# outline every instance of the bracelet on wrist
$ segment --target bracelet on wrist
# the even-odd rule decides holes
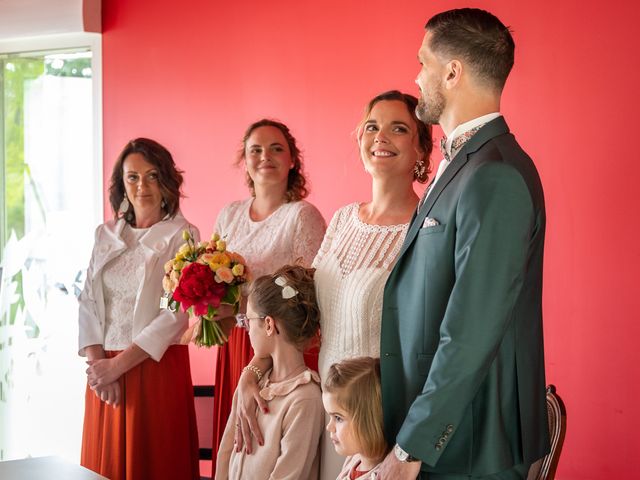
[[[248,371],[253,372],[256,376],[258,381],[260,381],[263,376],[263,372],[257,367],[255,365],[249,364],[243,368],[242,372]]]

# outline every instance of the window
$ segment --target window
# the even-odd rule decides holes
[[[0,269],[0,460],[56,454],[78,462],[84,398],[85,365],[77,353],[77,296],[82,286],[93,240],[93,231],[102,218],[102,191],[100,117],[100,52],[99,37],[90,41],[65,36],[62,41],[23,45],[22,49],[0,45],[0,257],[2,261]]]

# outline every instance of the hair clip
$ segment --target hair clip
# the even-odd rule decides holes
[[[282,287],[282,295],[283,299],[289,299],[295,297],[299,292],[294,288],[287,284],[287,280],[282,276],[278,276],[275,280],[276,285]]]

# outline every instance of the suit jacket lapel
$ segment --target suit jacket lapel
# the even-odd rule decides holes
[[[414,215],[398,258],[402,256],[413,241],[417,235],[423,223],[435,202],[446,187],[468,161],[468,156],[475,152],[491,139],[495,137],[509,132],[509,129],[503,117],[501,116],[489,122],[483,127],[465,144],[452,161],[435,184],[425,200],[419,211]]]

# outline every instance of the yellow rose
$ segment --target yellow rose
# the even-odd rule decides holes
[[[191,236],[188,230],[183,230],[182,235],[183,240],[188,241],[191,239]]]
[[[183,269],[184,263],[182,259],[181,260],[175,261],[173,267],[174,270],[178,270],[179,271]]]
[[[242,276],[244,272],[244,265],[240,264],[237,264],[233,266],[232,271],[233,275],[236,276]]]
[[[211,241],[215,243],[216,242],[219,240],[220,240],[220,235],[218,233],[214,233],[211,237]]]
[[[220,252],[224,252],[226,248],[226,242],[223,240],[220,240],[216,241],[216,249]]]
[[[234,278],[234,276],[231,269],[227,267],[221,267],[216,270],[215,280],[220,283],[224,282],[229,284],[229,283],[233,282]]]
[[[191,252],[191,248],[188,244],[184,244],[179,248],[178,253],[179,254],[183,256],[183,257],[187,255]]]
[[[229,267],[231,263],[231,260],[227,254],[220,252],[215,252],[211,254],[211,258],[209,262],[208,262],[210,267],[213,271],[217,271],[220,267]]]

